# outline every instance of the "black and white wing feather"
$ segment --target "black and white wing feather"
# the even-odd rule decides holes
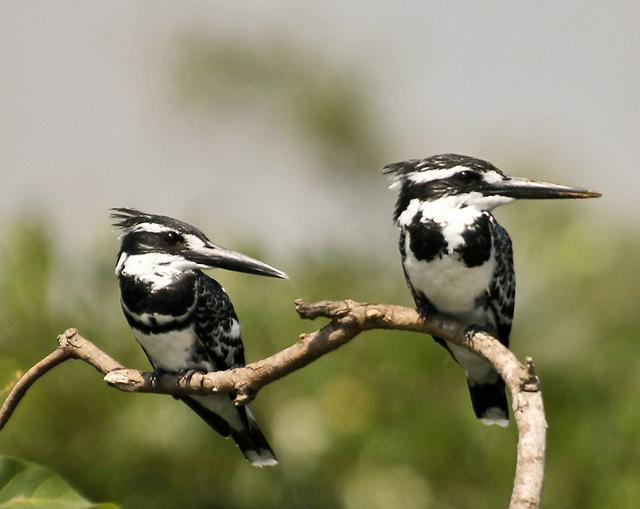
[[[514,313],[516,281],[513,260],[512,242],[507,231],[491,216],[490,228],[495,254],[495,267],[493,280],[489,290],[488,303],[495,317],[498,338],[505,346],[509,346],[509,340]]]
[[[194,331],[199,340],[199,345],[195,354],[207,359],[212,371],[229,369],[244,366],[245,362],[239,322],[231,301],[221,285],[201,272],[196,285],[197,291],[197,303],[193,323]],[[277,464],[276,457],[257,424],[251,411],[247,405],[236,407],[233,403],[233,395],[215,394],[210,396],[192,396],[180,398],[206,422],[223,436],[231,436],[247,459],[255,466],[267,466]]]
[[[201,273],[197,283],[197,300],[194,318],[194,328],[197,335],[214,365],[214,370],[222,370],[245,366],[244,351],[238,319],[230,299],[220,284]]]

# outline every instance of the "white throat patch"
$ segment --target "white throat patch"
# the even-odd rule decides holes
[[[148,253],[136,255],[128,255],[123,252],[116,266],[116,274],[118,275],[134,277],[142,281],[148,282],[152,283],[152,290],[162,288],[172,283],[181,273],[201,266],[180,256],[166,253]]]

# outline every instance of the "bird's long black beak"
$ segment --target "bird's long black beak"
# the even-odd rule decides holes
[[[551,183],[534,181],[525,178],[513,177],[509,177],[508,179],[498,182],[491,186],[490,192],[503,196],[518,199],[575,199],[592,198],[601,197],[600,193],[588,190]]]
[[[214,244],[209,244],[203,247],[190,250],[184,254],[185,258],[208,268],[220,268],[228,270],[259,275],[286,279],[289,277],[283,272],[260,261],[245,255]]]

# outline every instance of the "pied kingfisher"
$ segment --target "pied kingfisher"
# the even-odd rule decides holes
[[[164,372],[181,374],[187,377],[195,371],[217,371],[244,366],[245,362],[239,322],[229,297],[219,283],[203,273],[204,269],[220,268],[272,277],[287,278],[285,273],[257,260],[214,244],[198,229],[184,222],[165,216],[144,213],[131,208],[115,208],[112,214],[116,226],[121,229],[121,245],[115,270],[119,280],[123,312],[136,337],[154,368],[154,377]],[[213,394],[204,396],[181,396],[177,398],[185,403],[216,431],[226,437],[231,436],[249,462],[258,467],[277,464],[276,457],[247,406],[234,407],[232,394]]]
[[[487,328],[496,334],[501,343],[508,347],[515,301],[515,277],[510,236],[489,211],[515,199],[586,198],[601,196],[595,192],[543,182],[508,176],[486,161],[455,154],[443,154],[427,158],[389,164],[383,170],[393,181],[390,188],[400,188],[393,218],[400,230],[399,246],[404,273],[418,310],[424,316],[441,313],[452,317],[466,325]],[[458,345],[434,337],[465,370],[473,408],[476,416],[485,424],[507,425],[509,416],[503,381],[488,361]]]

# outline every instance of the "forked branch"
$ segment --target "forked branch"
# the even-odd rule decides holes
[[[530,357],[524,366],[509,349],[488,333],[478,330],[469,331],[465,326],[445,317],[437,316],[424,319],[413,309],[392,305],[359,303],[352,301],[325,301],[309,304],[298,299],[295,306],[298,313],[303,319],[330,318],[329,322],[318,330],[300,335],[296,343],[266,358],[237,369],[206,373],[196,373],[189,377],[169,374],[153,379],[151,373],[125,368],[82,336],[73,328],[58,336],[59,348],[26,372],[12,389],[0,410],[0,429],[4,426],[29,387],[39,378],[55,366],[69,359],[79,359],[89,364],[105,375],[105,382],[123,391],[171,394],[208,394],[215,392],[235,394],[235,404],[242,405],[251,400],[262,387],[299,369],[346,343],[362,332],[371,329],[393,329],[427,333],[449,340],[485,357],[499,372],[511,392],[513,411],[518,431],[517,464],[510,509],[533,509],[539,507],[544,477],[546,426],[541,389]]]

